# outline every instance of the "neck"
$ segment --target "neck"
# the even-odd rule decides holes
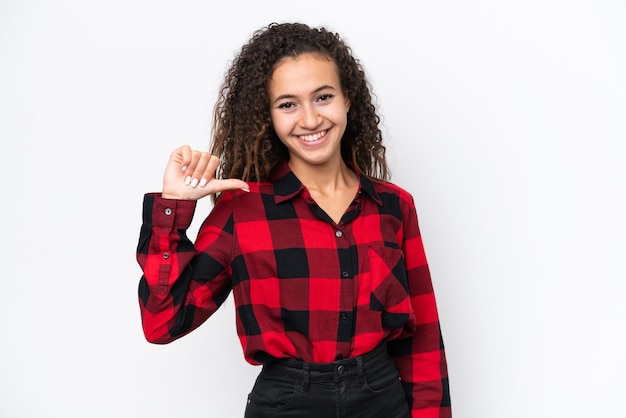
[[[358,182],[358,176],[346,165],[341,157],[338,162],[322,164],[315,166],[298,164],[290,160],[289,165],[291,169],[298,178],[307,189],[326,195],[331,196],[335,194],[337,190],[344,190],[347,188],[353,188]]]

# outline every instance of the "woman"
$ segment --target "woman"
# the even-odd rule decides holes
[[[256,32],[242,48],[227,73],[214,112],[214,135],[210,154],[182,146],[173,151],[167,164],[162,192],[144,196],[144,218],[137,256],[144,273],[138,288],[144,334],[151,343],[168,343],[194,330],[217,310],[232,290],[234,296],[238,333],[247,362],[264,366],[248,398],[246,417],[451,417],[446,364],[434,294],[411,195],[389,181],[379,122],[364,72],[339,34],[297,23],[272,24]],[[185,237],[198,199],[212,195],[215,205],[200,228],[195,244]]]

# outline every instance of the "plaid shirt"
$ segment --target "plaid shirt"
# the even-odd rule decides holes
[[[250,183],[250,191],[223,192],[200,229],[194,245],[184,233],[191,223],[196,202],[160,198],[160,194],[146,194],[144,198],[143,221],[136,257],[144,273],[139,283],[139,299],[145,336],[149,342],[168,343],[194,330],[216,311],[232,290],[235,302],[237,330],[246,360],[252,364],[261,364],[275,358],[292,358],[310,362],[323,363],[361,355],[386,342],[399,370],[414,417],[438,418],[451,416],[445,356],[434,294],[412,197],[399,187],[387,182],[371,182],[361,174],[358,194],[337,225],[315,202],[285,162],[276,169],[270,182]]]

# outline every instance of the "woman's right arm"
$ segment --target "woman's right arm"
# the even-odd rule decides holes
[[[196,200],[210,194],[232,189],[247,189],[247,184],[239,179],[217,180],[214,176],[219,160],[214,156],[185,147],[177,148],[171,155],[164,176],[163,192],[144,195],[143,220],[137,252],[137,260],[143,272],[139,285],[139,302],[144,333],[148,341],[161,344],[170,342],[192,331],[213,314],[230,293],[230,272],[229,263],[231,240],[229,224],[231,220],[229,199],[220,199],[203,225],[204,242],[212,243],[197,249],[185,233],[191,223],[196,205]]]

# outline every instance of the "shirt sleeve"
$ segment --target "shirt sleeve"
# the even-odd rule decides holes
[[[433,286],[419,229],[415,207],[410,196],[403,211],[405,232],[403,246],[411,302],[416,320],[416,331],[411,337],[395,339],[388,344],[390,352],[397,365],[413,418],[451,418],[451,410],[447,366]]]
[[[195,201],[164,199],[158,193],[144,195],[143,210],[143,220],[137,250],[137,260],[143,273],[139,283],[138,296],[144,335],[149,342],[160,344],[168,343],[194,330],[219,308],[231,291],[230,262],[232,243],[232,217],[228,210],[231,206],[227,202],[217,203],[201,227],[195,245],[185,234],[191,223],[196,205]]]

